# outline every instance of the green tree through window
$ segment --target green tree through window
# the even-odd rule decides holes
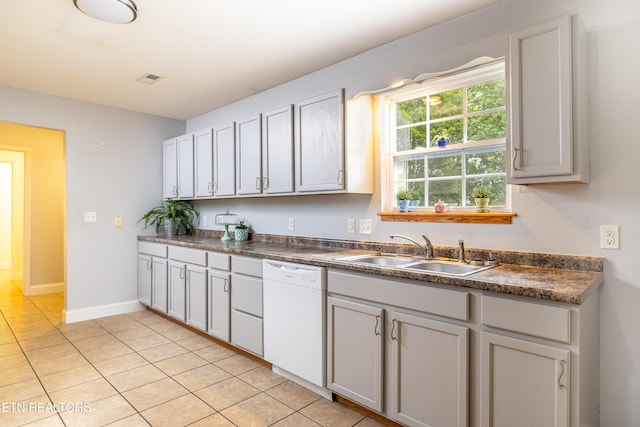
[[[393,194],[409,188],[416,196],[411,205],[418,207],[432,206],[440,200],[455,206],[470,206],[474,204],[469,195],[474,187],[481,182],[490,186],[495,194],[490,203],[497,206],[506,204],[506,124],[504,62],[466,73],[462,73],[447,87],[444,79],[436,79],[425,84],[421,91],[395,96],[391,106],[394,119],[390,154],[393,165]],[[443,137],[447,144],[442,146]]]

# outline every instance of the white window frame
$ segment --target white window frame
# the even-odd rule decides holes
[[[395,153],[392,141],[395,141],[396,121],[393,104],[421,96],[440,93],[457,88],[471,86],[500,78],[506,78],[504,57],[502,59],[461,71],[457,70],[453,73],[438,75],[416,85],[405,87],[378,96],[378,106],[380,113],[380,126],[381,194],[381,205],[383,211],[392,211],[397,208],[394,193],[394,157],[408,155],[422,155],[427,162],[426,153],[442,153],[462,151],[463,168],[465,153],[486,149],[498,145],[506,148],[506,137],[493,140],[466,142],[462,144],[453,144],[446,147],[419,148]],[[502,206],[491,206],[491,210],[497,212],[509,212],[511,205],[511,196],[510,185],[506,184],[506,204]],[[471,206],[461,207],[456,206],[454,211],[463,212],[474,212],[476,208]],[[413,211],[433,212],[433,207],[412,207]],[[464,129],[464,139],[466,140],[467,125]],[[445,177],[449,179],[456,177]]]

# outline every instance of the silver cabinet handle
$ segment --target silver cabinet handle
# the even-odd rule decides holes
[[[343,170],[338,170],[337,173],[337,184],[339,185],[343,185]]]
[[[184,279],[184,277],[185,269],[184,268],[180,268],[180,279]]]
[[[561,371],[558,377],[558,385],[561,390],[567,389],[565,384],[563,384],[562,379],[565,374],[566,367],[565,369],[566,361],[564,360],[560,360],[560,363]]]
[[[228,285],[228,280],[226,279],[224,279],[223,291],[226,292],[230,291],[229,290]]]
[[[173,195],[176,196],[178,195],[178,189],[177,185],[174,185],[173,188]]]
[[[212,194],[213,190],[213,184],[214,183],[210,182],[209,181],[207,189],[207,193]]]
[[[217,181],[214,181],[213,184],[213,192],[214,194],[217,193],[218,189],[218,185]]]
[[[146,262],[146,266],[147,270],[151,270],[151,260],[147,260]]]
[[[376,315],[375,317],[376,321],[375,325],[374,330],[375,335],[378,336],[382,334],[380,333],[382,332],[378,331],[378,327],[380,322],[380,315]]]
[[[520,150],[521,149],[515,148],[513,148],[513,155],[512,164],[513,170],[517,170],[519,169],[517,166],[516,159]]]
[[[262,181],[260,177],[256,177],[256,190],[261,190],[261,181]]]
[[[392,340],[397,340],[398,337],[395,335],[396,323],[397,323],[396,319],[393,319],[392,322],[392,327],[391,336]]]
[[[263,189],[267,190],[268,188],[268,177],[264,177],[263,180]]]

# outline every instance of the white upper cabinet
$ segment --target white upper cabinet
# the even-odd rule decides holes
[[[509,42],[509,139],[510,147],[509,154],[508,182],[514,184],[589,182],[588,137],[585,129],[587,96],[586,85],[586,33],[580,19],[576,17],[565,16],[536,26],[512,33]]]
[[[262,173],[261,169],[262,159],[261,150],[262,146],[261,135],[261,115],[258,114],[245,119],[236,121],[236,183],[238,195],[256,195],[262,193]]]
[[[292,193],[294,189],[294,164],[293,141],[293,105],[284,107],[264,113],[262,125],[262,158],[263,192],[267,194],[275,194]]]
[[[211,129],[194,132],[194,137],[195,157],[194,161],[195,193],[195,197],[209,197],[213,196],[213,134]]]
[[[214,137],[213,160],[214,164],[213,173],[214,179],[213,188],[215,196],[232,196],[236,194],[235,183],[235,124],[232,122],[226,124],[214,127],[213,131]]]
[[[340,89],[329,93],[304,100],[296,103],[296,126],[295,153],[296,190],[300,192],[312,192],[341,190],[345,189],[344,163],[344,91]]]
[[[175,198],[178,196],[177,179],[178,168],[177,157],[177,150],[176,139],[174,138],[163,142],[163,198]]]
[[[194,198],[194,154],[193,135],[189,134],[177,138],[178,162],[178,198]]]

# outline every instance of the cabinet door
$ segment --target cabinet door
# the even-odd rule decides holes
[[[172,261],[168,261],[168,314],[173,317],[185,322],[186,320],[186,282],[185,278],[186,272],[185,264]]]
[[[176,139],[172,139],[164,142],[163,145],[163,198],[174,198],[178,197],[178,187],[177,174],[178,167],[177,148]]]
[[[213,142],[211,129],[200,131],[194,133],[194,140],[195,156],[194,160],[195,194],[196,197],[209,197],[213,195]]]
[[[294,191],[294,171],[293,140],[293,105],[288,106],[265,113],[263,117],[262,148],[263,193],[272,194],[290,193]]]
[[[348,301],[328,296],[327,303],[328,314],[327,337],[327,380],[328,388],[341,395],[376,411],[383,412],[383,354],[384,312],[381,308],[365,304]]]
[[[207,331],[207,269],[202,267],[187,265],[186,270],[186,290],[187,294],[186,307],[186,323],[194,327],[203,331]]]
[[[342,89],[328,94],[307,99],[296,104],[296,159],[295,163],[296,177],[296,190],[303,192],[335,190],[344,190],[344,170],[344,93]]]
[[[550,426],[561,427],[569,425],[570,351],[491,333],[482,332],[482,380],[481,401],[482,427],[505,427],[516,426],[527,427]]]
[[[152,289],[152,260],[151,256],[141,254],[138,257],[138,296],[140,303],[151,307]]]
[[[409,426],[423,427],[432,426],[453,426],[462,427],[468,425],[468,328],[403,313],[393,313],[391,334],[392,346],[392,388],[391,417]]]
[[[190,134],[177,138],[178,160],[178,198],[194,198],[194,159],[193,136],[194,135]]]
[[[208,291],[208,333],[221,339],[228,342],[230,339],[230,274],[213,270],[209,270]]]
[[[213,155],[214,167],[213,171],[214,179],[214,196],[228,196],[235,195],[235,128],[234,123],[230,123],[214,128],[214,150]]]
[[[168,294],[168,285],[167,268],[168,260],[154,257],[152,260],[152,308],[167,314],[168,306],[167,302]]]
[[[253,195],[262,193],[261,149],[261,115],[258,115],[238,121],[236,125],[237,130],[236,135],[236,182],[238,195]]]
[[[571,174],[573,170],[572,115],[572,77],[571,20],[568,16],[511,34],[509,55],[510,119],[511,165],[510,170],[512,178],[521,178]]]

